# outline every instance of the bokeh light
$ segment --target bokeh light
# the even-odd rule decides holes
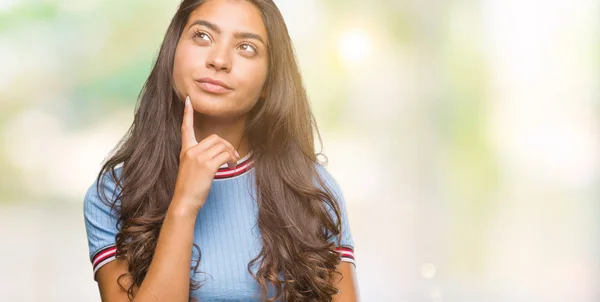
[[[343,189],[355,243],[357,279],[363,301],[487,301],[600,301],[600,215],[598,182],[600,169],[600,2],[595,0],[510,0],[404,1],[276,0],[288,25],[309,97],[323,138],[322,151],[329,161],[327,167]],[[92,183],[100,165],[131,124],[137,96],[146,78],[178,1],[34,0],[0,1],[0,235],[5,248],[0,251],[0,290],[3,301],[101,301],[89,261],[82,212],[83,194]]]

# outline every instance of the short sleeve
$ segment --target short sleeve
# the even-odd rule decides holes
[[[118,232],[116,225],[117,221],[116,217],[111,210],[111,205],[106,201],[106,197],[111,204],[119,193],[115,182],[110,172],[108,172],[102,175],[103,181],[100,181],[100,186],[97,186],[98,180],[94,181],[87,191],[84,200],[84,205],[83,210],[89,250],[89,257],[92,264],[94,279],[95,281],[98,269],[115,259],[116,251],[115,237]],[[122,168],[116,168],[115,173],[118,177]],[[104,191],[103,195],[104,199],[101,199],[100,191]]]
[[[350,227],[345,199],[342,191],[339,185],[331,173],[326,170],[326,168],[319,164],[317,164],[317,170],[327,187],[337,200],[340,211],[341,219],[341,236],[340,245],[335,249],[340,253],[342,261],[350,262],[355,265],[354,248],[354,242]],[[332,243],[337,244],[338,236],[333,236],[330,240]],[[330,213],[336,222],[335,215],[333,209],[329,208]]]

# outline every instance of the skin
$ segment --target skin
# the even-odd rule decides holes
[[[268,36],[260,12],[257,7],[246,1],[222,0],[213,0],[205,3],[191,14],[178,43],[174,61],[174,75],[176,90],[182,100],[189,94],[195,111],[194,128],[196,139],[200,141],[212,134],[217,134],[235,146],[242,157],[249,152],[250,147],[243,130],[249,112],[254,106],[261,95],[268,71]],[[230,93],[218,95],[201,90],[195,80],[203,77],[210,77],[224,82],[233,89]],[[250,33],[258,38],[241,37],[238,33]],[[199,20],[209,22],[204,24],[194,24]]]
[[[219,0],[209,0],[191,14],[178,43],[173,70],[177,94],[186,102],[182,127],[182,150],[180,156],[180,164],[174,195],[162,226],[152,262],[144,280],[139,288],[134,288],[135,301],[176,301],[187,302],[189,298],[189,273],[194,229],[197,213],[204,204],[215,174],[220,166],[226,163],[233,167],[237,160],[247,154],[251,148],[243,132],[247,114],[261,96],[268,69],[268,48],[267,33],[259,10],[253,5],[245,1]],[[117,278],[128,271],[127,260],[117,259],[101,267],[96,274],[102,301],[129,301],[126,292],[117,285]],[[333,280],[340,290],[333,301],[357,301],[354,266],[346,261],[337,266],[343,277]],[[233,89],[230,93],[217,95],[201,90],[193,79],[209,77],[223,81]],[[220,30],[205,25],[193,24],[198,20],[208,21]],[[240,32],[253,34],[261,39],[238,37]],[[125,289],[131,284],[131,280],[121,279]]]

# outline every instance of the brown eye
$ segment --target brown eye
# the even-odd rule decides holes
[[[255,47],[251,44],[247,43],[243,43],[242,45],[241,43],[239,47],[244,51],[245,51],[253,53],[257,53],[256,47]]]
[[[207,41],[212,42],[211,38],[210,37],[207,33],[200,31],[198,31],[194,33],[193,37],[195,38],[199,38]]]

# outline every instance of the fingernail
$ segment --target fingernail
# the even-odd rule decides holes
[[[190,98],[188,95],[186,98],[186,104],[190,102]]]
[[[239,159],[240,156],[238,152],[236,150],[235,152],[236,155]]]

